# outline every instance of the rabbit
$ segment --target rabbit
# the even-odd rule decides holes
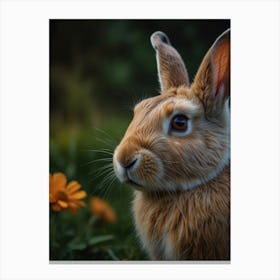
[[[134,109],[134,116],[119,144],[115,149],[113,157],[113,165],[115,173],[120,181],[130,184],[134,187],[134,194],[132,210],[135,222],[136,231],[144,248],[152,260],[230,260],[230,107],[229,103],[230,95],[230,28],[218,37],[203,59],[192,84],[190,84],[187,70],[181,56],[171,44],[166,34],[160,31],[153,33],[151,37],[151,43],[156,53],[156,57],[159,81],[161,90],[159,95],[145,99],[136,105]]]

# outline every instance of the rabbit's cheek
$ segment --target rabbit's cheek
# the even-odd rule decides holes
[[[137,183],[137,181],[142,185],[151,187],[162,178],[163,174],[164,174],[163,165],[160,159],[153,153],[148,150],[144,149],[142,149],[140,155],[140,159],[138,165],[132,170],[131,174],[135,179]]]

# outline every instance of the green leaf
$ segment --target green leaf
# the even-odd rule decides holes
[[[113,251],[114,250],[108,249],[107,252],[112,259],[113,260],[120,260],[115,254]]]
[[[115,238],[114,235],[100,235],[102,236],[97,236],[93,237],[88,241],[89,245],[94,245],[107,241],[113,240]]]
[[[84,250],[87,246],[87,244],[82,242],[76,242],[74,243],[75,242],[68,244],[69,249],[74,250]]]

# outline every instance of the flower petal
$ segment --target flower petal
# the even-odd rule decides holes
[[[69,206],[70,207],[76,208],[74,207],[78,208],[80,207],[84,207],[87,205],[82,201],[76,200],[74,201],[70,201],[68,202]]]
[[[50,203],[54,203],[56,201],[55,197],[51,192],[49,195],[49,199]]]
[[[76,213],[79,208],[80,208],[76,203],[70,202],[69,203],[69,209],[72,213]]]
[[[104,213],[103,218],[103,220],[107,222],[114,223],[116,220],[116,216],[115,212],[111,209],[107,208],[109,209]]]
[[[71,181],[67,186],[67,190],[69,194],[71,194],[77,191],[81,188],[81,185],[76,181]]]
[[[78,205],[77,206],[81,207],[85,207],[86,206],[85,202],[78,200],[74,202]]]
[[[83,199],[87,195],[85,191],[79,191],[73,194],[69,194],[69,199],[72,200],[74,199],[75,200]]]
[[[59,205],[55,204],[53,204],[52,207],[53,210],[56,211],[61,211],[61,207]]]
[[[58,200],[57,203],[61,208],[67,208],[68,207],[68,203],[64,201],[60,200]]]
[[[98,197],[94,196],[90,198],[91,209],[92,213],[98,216],[99,215],[101,215],[109,206],[106,202]]]
[[[67,181],[66,176],[62,173],[54,173],[53,176],[52,185],[53,183],[53,188],[57,190],[62,189],[64,189],[66,186]]]
[[[75,202],[70,202],[72,201],[68,202],[69,206],[69,208],[78,208],[78,206],[75,200]]]
[[[95,196],[94,196],[90,198],[91,209],[92,213],[98,216],[105,211],[103,210],[106,209],[107,205],[105,205],[105,202],[99,198]]]

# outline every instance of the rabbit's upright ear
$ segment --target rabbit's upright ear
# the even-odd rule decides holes
[[[177,87],[185,85],[185,86],[189,86],[189,79],[187,71],[183,61],[181,57],[174,47],[173,48],[166,34],[160,31],[156,31],[158,32],[153,33],[151,37],[151,41],[152,45],[156,52],[157,65],[160,84],[162,92],[167,90],[172,87]]]
[[[204,58],[197,73],[193,84],[193,88],[199,97],[203,102],[205,107],[206,113],[209,117],[214,117],[220,114],[224,107],[225,101],[229,98],[230,94],[230,29],[228,29],[218,37]]]

